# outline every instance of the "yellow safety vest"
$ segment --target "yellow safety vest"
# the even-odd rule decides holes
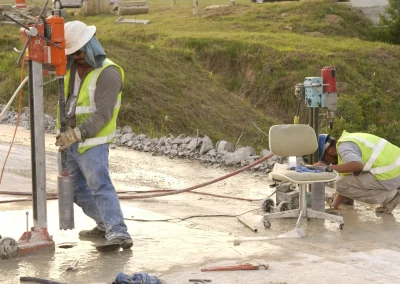
[[[105,59],[101,67],[96,68],[89,72],[80,88],[76,105],[75,118],[76,116],[76,125],[79,126],[93,114],[96,109],[94,98],[96,88],[97,80],[100,74],[106,67],[111,66],[119,67],[118,68],[121,74],[122,82],[124,82],[124,72],[122,68],[110,60],[109,59]],[[101,144],[110,143],[114,140],[116,133],[116,128],[117,118],[121,103],[121,98],[122,92],[119,92],[117,100],[111,120],[105,124],[101,130],[97,133],[95,137],[85,139],[85,140],[79,143],[78,150],[80,154],[93,147]],[[69,93],[70,69],[69,69],[65,77],[64,91],[66,99]],[[57,129],[60,129],[59,115],[57,115]]]
[[[384,139],[371,134],[361,133],[349,133],[343,130],[342,136],[338,139],[337,150],[340,143],[345,142],[355,142],[361,150],[363,163],[364,164],[363,171],[372,173],[377,180],[388,180],[396,177],[400,175],[400,148],[396,146]],[[338,154],[338,165],[342,164],[342,160]]]

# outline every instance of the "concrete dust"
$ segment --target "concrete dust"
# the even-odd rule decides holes
[[[300,239],[278,239],[266,241],[245,242],[238,246],[232,245],[235,237],[273,237],[294,230],[296,219],[273,220],[271,229],[264,229],[262,222],[263,213],[259,210],[251,211],[244,215],[247,222],[259,230],[256,234],[232,217],[194,218],[183,221],[175,220],[168,222],[149,222],[125,221],[134,242],[132,250],[106,254],[99,254],[94,247],[97,241],[78,238],[79,230],[94,228],[94,222],[83,214],[80,208],[75,206],[75,230],[63,231],[58,230],[58,205],[56,200],[47,201],[48,229],[56,244],[55,252],[43,252],[7,260],[0,259],[0,283],[19,283],[19,276],[32,276],[72,283],[111,283],[119,272],[130,274],[144,272],[157,275],[165,284],[188,283],[188,279],[209,279],[214,283],[261,283],[400,283],[400,244],[397,239],[400,232],[400,210],[396,209],[393,215],[374,214],[375,207],[357,202],[352,206],[344,206],[342,212],[345,222],[344,230],[340,231],[336,223],[321,220],[301,221],[306,236]],[[233,171],[184,160],[174,159],[118,148],[110,151],[110,169],[115,188],[123,190],[180,189],[207,181]],[[189,193],[139,200],[121,200],[124,216],[128,218],[155,220],[187,217],[193,215],[216,214],[237,215],[250,210],[260,208],[260,203],[220,198]],[[31,192],[30,173],[29,131],[20,129],[6,168],[0,191]],[[273,192],[265,175],[246,172],[218,183],[196,190],[203,192],[246,198],[260,199]],[[25,212],[29,212],[30,227],[32,223],[32,204],[29,200],[21,202],[0,204],[1,235],[18,239],[26,229]],[[54,135],[46,135],[46,159],[48,192],[56,192],[57,156]],[[269,263],[269,270],[244,271],[200,272],[203,267],[240,264],[246,262]],[[0,165],[2,166],[13,130],[12,126],[0,125]],[[74,260],[78,260],[77,271],[65,271]],[[27,197],[21,196],[0,195],[0,200]]]

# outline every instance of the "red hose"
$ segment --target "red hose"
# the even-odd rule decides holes
[[[223,180],[240,173],[253,167],[271,158],[275,154],[271,154],[260,159],[242,168],[230,173],[220,177],[204,183],[180,190],[159,190],[139,191],[135,191],[138,192],[149,193],[153,192],[154,194],[137,195],[119,196],[119,199],[141,199],[173,195],[191,191]],[[206,195],[217,197],[239,200],[254,202],[262,199],[252,199],[236,197],[226,196],[209,193],[199,192],[192,192],[190,193]],[[0,194],[26,195],[31,195],[31,193],[22,193],[6,191],[0,191]],[[4,203],[20,201],[28,201],[33,199],[16,199],[12,200],[8,200],[0,201],[0,203]],[[49,193],[47,199],[57,199],[57,195],[53,193]],[[125,191],[123,192],[116,192],[119,193],[128,193],[133,191]]]
[[[225,179],[240,173],[257,165],[267,160],[273,156],[274,155],[272,152],[271,154],[260,159],[242,168],[223,176],[204,183],[187,188],[186,189],[178,190],[166,193],[159,193],[143,195],[125,196],[120,196],[119,199],[140,199],[165,196],[177,194],[190,191],[195,189],[209,185]]]

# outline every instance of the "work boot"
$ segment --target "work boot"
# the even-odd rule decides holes
[[[388,202],[380,207],[376,208],[376,212],[378,213],[391,214],[392,212],[396,207],[399,204],[400,200],[400,192],[398,189],[397,192],[393,199]]]
[[[79,232],[79,236],[83,237],[96,238],[105,238],[106,232],[98,229],[97,227],[96,227],[91,230],[84,230]]]
[[[342,202],[343,204],[348,205],[353,205],[354,203],[354,199],[353,199],[346,197],[345,197]]]
[[[96,246],[96,250],[100,252],[110,252],[117,251],[121,248],[126,249],[130,249],[133,245],[132,239],[115,238],[115,239],[108,240],[104,243]]]

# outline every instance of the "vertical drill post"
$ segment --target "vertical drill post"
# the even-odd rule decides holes
[[[46,189],[46,176],[45,153],[45,141],[44,116],[43,84],[42,64],[28,59],[29,79],[30,115],[31,152],[32,180],[33,206],[33,211],[34,227],[39,228],[47,228],[47,224]]]

